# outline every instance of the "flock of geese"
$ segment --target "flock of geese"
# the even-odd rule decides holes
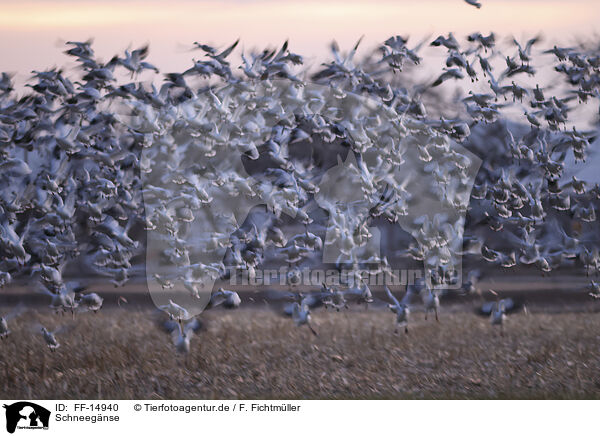
[[[597,120],[582,120],[581,109],[598,105],[600,82],[600,46],[538,48],[540,36],[523,43],[514,40],[500,48],[496,35],[475,33],[460,42],[451,33],[432,40],[429,50],[445,50],[445,64],[439,76],[416,84],[423,43],[410,47],[408,37],[393,36],[360,62],[355,57],[360,41],[345,54],[333,43],[331,60],[312,70],[303,67],[303,57],[289,50],[287,41],[281,48],[243,54],[237,69],[230,61],[239,41],[222,50],[195,42],[197,58],[187,71],[162,74],[147,60],[148,46],[130,50],[105,62],[95,57],[91,41],[67,43],[66,53],[77,66],[71,77],[58,67],[34,72],[24,91],[15,91],[11,75],[2,73],[0,86],[0,286],[6,286],[15,278],[34,279],[54,310],[76,314],[101,310],[103,298],[66,277],[97,274],[119,287],[148,270],[148,284],[177,350],[188,351],[192,335],[202,326],[196,315],[218,306],[236,309],[242,301],[236,292],[222,288],[212,292],[214,283],[242,270],[254,276],[261,265],[286,264],[292,277],[301,266],[317,265],[323,250],[337,243],[340,253],[334,264],[339,269],[371,268],[375,273],[392,274],[389,259],[370,249],[371,223],[379,219],[400,225],[413,239],[404,247],[398,247],[394,255],[423,262],[427,279],[408,286],[400,300],[386,287],[387,305],[395,317],[395,328],[408,332],[409,308],[419,296],[427,315],[438,317],[441,292],[461,258],[504,268],[529,265],[546,275],[561,267],[577,267],[588,276],[600,272],[596,210],[600,196],[599,185],[564,173],[597,157]],[[310,312],[320,306],[339,311],[351,300],[367,305],[375,300],[367,284],[358,280],[316,290],[274,292],[267,301],[286,300],[284,311],[298,327],[306,325],[316,335]],[[336,164],[336,147],[350,157],[343,172],[351,181],[320,189],[324,172]],[[499,300],[490,311],[491,324],[503,326],[507,310],[507,301]],[[538,61],[559,77],[550,87],[536,82]],[[451,81],[469,90],[456,100],[445,102],[440,88],[452,89]],[[51,351],[59,347],[58,333],[41,326],[42,336]],[[0,339],[10,334],[8,322],[22,311],[20,307],[0,319]],[[463,294],[477,291],[476,273],[461,281]],[[599,298],[599,285],[592,280],[588,292]]]

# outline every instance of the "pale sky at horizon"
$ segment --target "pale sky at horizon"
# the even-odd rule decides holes
[[[484,33],[491,31],[526,39],[543,30],[548,44],[558,40],[568,45],[575,35],[582,37],[598,34],[600,19],[600,3],[596,0],[557,1],[553,0],[481,0],[483,7],[479,10],[460,0],[385,0],[377,3],[355,0],[292,0],[288,1],[256,0],[203,1],[177,0],[168,2],[128,0],[124,2],[91,0],[67,1],[0,1],[0,71],[11,71],[27,75],[32,70],[66,63],[69,59],[62,54],[64,41],[94,38],[94,49],[99,57],[106,59],[130,46],[135,47],[150,42],[149,60],[163,71],[178,71],[190,66],[192,57],[199,57],[201,53],[187,51],[195,40],[223,46],[241,37],[240,49],[280,45],[286,39],[290,39],[290,48],[310,58],[318,59],[326,54],[330,41],[335,38],[342,47],[350,47],[361,35],[366,36],[361,49],[366,50],[394,34],[411,35],[413,44],[428,35],[435,36],[452,30],[458,36],[478,30]]]

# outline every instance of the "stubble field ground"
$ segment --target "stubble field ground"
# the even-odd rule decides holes
[[[521,312],[509,316],[504,336],[491,326],[487,318],[480,317],[464,306],[441,312],[439,324],[417,311],[412,314],[409,334],[394,334],[393,315],[383,307],[337,313],[318,310],[313,313],[313,322],[319,336],[313,336],[305,326],[298,328],[288,319],[267,308],[252,307],[234,311],[216,310],[202,315],[204,326],[192,339],[191,353],[184,355],[177,354],[169,335],[157,328],[155,312],[148,308],[105,308],[96,314],[67,315],[51,314],[46,310],[29,310],[13,322],[10,335],[0,343],[0,398],[67,399],[288,399],[375,398],[600,398],[600,315],[588,310],[564,313]],[[68,327],[57,335],[61,344],[56,352],[51,352],[33,327],[38,322],[52,329],[63,324]]]

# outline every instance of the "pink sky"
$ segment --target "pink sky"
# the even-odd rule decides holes
[[[201,56],[199,52],[186,52],[193,41],[203,41],[221,46],[241,37],[240,48],[263,47],[268,44],[277,45],[290,38],[290,48],[306,55],[312,55],[315,62],[324,56],[329,42],[335,38],[342,47],[348,47],[364,34],[363,50],[395,34],[412,35],[414,43],[421,37],[454,31],[458,35],[478,30],[484,32],[492,31],[524,38],[543,30],[549,42],[557,39],[568,44],[573,35],[590,36],[598,29],[600,20],[600,5],[597,0],[481,0],[483,7],[479,10],[460,0],[404,0],[373,2],[350,0],[294,0],[286,1],[264,0],[194,1],[179,0],[167,2],[149,1],[144,2],[132,1],[20,1],[8,0],[0,4],[0,71],[12,71],[27,75],[32,69],[65,64],[68,59],[61,53],[64,40],[84,40],[94,36],[96,53],[106,59],[130,46],[136,47],[147,42],[151,44],[150,61],[166,72],[188,67],[193,56]]]

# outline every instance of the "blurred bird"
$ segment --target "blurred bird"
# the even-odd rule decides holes
[[[404,327],[405,334],[408,334],[408,323],[410,312],[408,305],[403,298],[402,302],[400,302],[395,298],[387,286],[385,286],[385,290],[387,295],[391,302],[388,307],[392,312],[396,314],[395,325],[395,333],[397,333],[399,327]],[[405,294],[405,298],[409,295],[408,292]]]
[[[474,6],[478,9],[480,9],[482,5],[476,0],[463,0],[468,4]]]

